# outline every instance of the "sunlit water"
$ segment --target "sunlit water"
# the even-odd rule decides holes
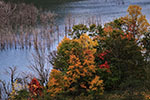
[[[86,23],[87,20],[92,17],[96,18],[100,18],[101,24],[103,24],[121,16],[125,16],[127,13],[127,9],[129,5],[137,4],[141,6],[143,9],[142,8],[142,13],[145,14],[148,20],[150,19],[150,0],[80,0],[82,1],[73,2],[69,2],[62,5],[55,5],[52,9],[50,6],[50,10],[55,13],[58,14],[57,22],[60,26],[60,29],[64,29],[64,24],[66,24],[68,16],[70,16],[75,19],[76,24],[81,23]],[[17,66],[18,70],[18,72],[25,71],[29,70],[27,69],[29,68],[25,67],[30,65],[31,58],[33,51],[34,50],[21,50],[9,49],[11,50],[1,51],[0,54],[0,79],[5,79],[6,81],[9,77],[4,74],[6,68],[7,69],[11,66]],[[58,42],[56,42],[53,47],[55,50],[58,43]]]

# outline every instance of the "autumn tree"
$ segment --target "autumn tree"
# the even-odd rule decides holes
[[[145,75],[143,74],[144,72],[144,58],[142,55],[141,50],[143,50],[139,47],[137,42],[133,35],[128,33],[128,34],[124,32],[124,31],[109,25],[109,28],[108,26],[104,27],[104,29],[103,38],[98,38],[96,39],[100,40],[98,48],[102,47],[104,51],[105,50],[108,50],[109,52],[107,56],[106,54],[105,60],[109,62],[107,63],[110,64],[110,68],[111,74],[107,76],[109,77],[102,80],[104,80],[104,84],[106,82],[112,83],[111,84],[104,86],[107,87],[108,87],[112,89],[112,87],[120,87],[125,88],[130,87],[128,88],[133,88],[139,84],[141,84],[142,80],[144,80]],[[99,52],[99,49],[97,49],[97,52]],[[113,80],[108,80],[111,79]],[[97,62],[99,62],[98,60]]]
[[[141,35],[146,33],[147,31],[148,33],[149,25],[149,24],[147,20],[145,15],[143,15],[141,11],[142,9],[140,6],[136,5],[131,5],[127,8],[129,9],[127,10],[129,14],[127,16],[120,18],[123,20],[124,24],[126,24],[127,31],[134,35],[134,38],[136,35],[138,39]]]
[[[109,27],[111,26],[112,28],[124,31],[124,33],[128,34],[132,34],[134,37],[135,38],[139,40],[143,34],[144,35],[147,31],[148,33],[148,30],[150,26],[147,20],[145,15],[143,15],[141,11],[143,9],[140,6],[136,5],[130,5],[128,8],[127,13],[128,11],[128,15],[124,16],[126,17],[121,17],[117,19],[116,19],[113,21],[105,24],[105,28],[106,26]]]
[[[48,91],[46,91],[50,93],[50,96],[54,97],[59,94],[63,92],[64,90],[64,86],[65,82],[64,81],[62,72],[58,70],[54,69],[51,70],[53,71],[51,71],[49,80],[48,85]]]
[[[55,58],[55,60],[57,63],[58,64],[53,63],[55,64],[54,69],[51,73],[50,80],[48,84],[49,88],[49,92],[53,93],[57,92],[60,93],[60,91],[65,91],[63,92],[67,95],[78,96],[82,94],[87,95],[89,94],[98,96],[102,94],[103,92],[103,81],[100,76],[96,75],[96,72],[97,68],[96,68],[94,60],[95,60],[95,56],[94,55],[96,52],[95,46],[97,45],[97,41],[93,41],[88,35],[84,34],[83,34],[79,37],[81,38],[72,39],[64,38],[60,44],[59,43],[57,54],[57,58]],[[56,78],[56,76],[57,72],[58,74]],[[62,57],[61,59],[58,57]],[[54,72],[55,70],[55,74]],[[52,81],[53,79],[53,83]]]

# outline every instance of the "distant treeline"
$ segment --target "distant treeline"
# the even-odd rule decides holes
[[[41,8],[48,9],[57,5],[63,4],[69,2],[80,1],[82,0],[6,0],[6,2],[11,2],[15,3],[13,2],[17,3],[24,2],[24,3],[33,4],[39,8]]]

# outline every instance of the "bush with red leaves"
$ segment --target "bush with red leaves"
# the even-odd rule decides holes
[[[29,84],[29,91],[33,94],[31,95],[37,96],[41,96],[43,87],[42,87],[36,78],[33,78]]]

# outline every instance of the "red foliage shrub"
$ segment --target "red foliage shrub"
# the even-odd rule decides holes
[[[40,95],[41,97],[43,87],[42,87],[36,78],[33,78],[29,84],[29,91],[35,96],[39,96]]]
[[[110,65],[109,67],[108,61],[104,60],[105,56],[109,53],[111,52],[107,50],[104,52],[99,54],[98,57],[102,60],[106,62],[102,64],[100,64],[97,66],[101,69],[107,69],[107,72],[110,72]]]

